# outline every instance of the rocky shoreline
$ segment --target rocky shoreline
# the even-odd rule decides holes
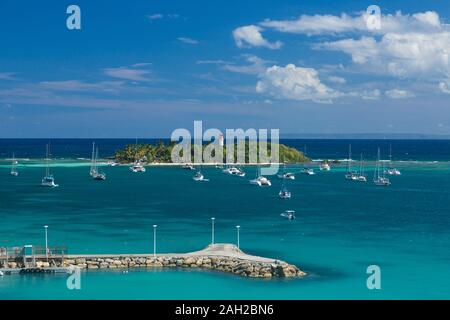
[[[247,255],[232,245],[227,245],[226,250],[219,250],[210,246],[204,250],[186,254],[140,255],[70,255],[66,256],[62,259],[51,259],[48,263],[45,257],[36,257],[34,267],[43,269],[48,268],[67,268],[76,267],[88,270],[100,269],[157,268],[181,268],[204,269],[213,270],[230,273],[241,276],[255,278],[282,278],[303,277],[307,274],[295,266],[282,261],[258,257]],[[12,269],[23,268],[23,262],[9,262],[3,267]],[[220,253],[214,254],[215,251]],[[224,252],[229,254],[223,255]]]

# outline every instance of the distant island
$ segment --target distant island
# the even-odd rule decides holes
[[[150,163],[172,163],[171,154],[173,149],[176,144],[175,142],[165,143],[160,140],[157,144],[129,144],[124,149],[116,151],[114,158],[116,162],[123,163],[129,163],[138,160]],[[283,144],[279,144],[279,158],[280,162],[289,163],[301,163],[310,162],[311,160],[298,150]],[[245,142],[245,148],[246,152],[245,157],[245,162],[249,163],[248,148],[248,142]],[[223,148],[223,153],[224,157],[223,162],[226,163],[226,144]],[[268,143],[269,155],[272,148],[272,144]],[[234,160],[236,163],[236,143],[235,145]],[[193,153],[191,157],[191,162],[194,162]],[[207,145],[202,145],[204,149]]]

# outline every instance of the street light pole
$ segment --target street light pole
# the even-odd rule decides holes
[[[239,250],[240,248],[240,226],[238,225],[236,226],[237,232],[237,246]]]
[[[215,224],[215,217],[213,217],[211,218],[212,224],[211,237],[212,241],[211,239],[211,244],[215,244],[214,243],[215,238],[214,240]]]
[[[48,225],[46,225],[44,226],[45,232],[45,248],[46,258],[46,262],[48,262]]]
[[[153,242],[154,242],[153,245],[153,255],[155,259],[156,257],[156,231],[157,225],[153,225],[153,232],[154,230],[153,234],[154,232],[153,237],[154,235],[153,239],[154,237]]]

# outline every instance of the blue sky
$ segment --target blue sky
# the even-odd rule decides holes
[[[177,127],[192,128],[193,120],[204,120],[204,127],[231,128],[278,128],[283,133],[404,133],[450,134],[450,8],[442,1],[424,1],[420,4],[410,1],[325,1],[321,0],[271,1],[41,1],[2,0],[0,4],[0,136],[7,137],[166,137]],[[81,30],[68,30],[66,26],[66,9],[71,3],[81,7]],[[368,29],[364,13],[369,4],[377,4],[381,9],[381,29]]]

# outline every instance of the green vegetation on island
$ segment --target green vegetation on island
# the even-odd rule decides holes
[[[172,150],[177,143],[173,142],[167,143],[160,141],[156,144],[133,144],[127,145],[124,149],[115,151],[115,160],[120,163],[129,163],[138,160],[149,163],[170,163],[172,162],[171,158]],[[279,144],[279,161],[287,163],[301,163],[308,162],[311,160],[297,149],[281,144]],[[249,144],[247,140],[245,143],[245,162],[249,163]],[[274,144],[267,142],[267,147],[269,158]],[[227,149],[226,151],[226,144],[223,148],[223,155],[224,159],[223,162],[226,163]],[[237,149],[235,143],[234,148],[234,162],[237,162]],[[194,147],[191,147],[191,153],[192,153],[190,162],[194,162]],[[208,145],[206,144],[202,146],[203,150]],[[261,162],[266,162],[259,159],[257,160]]]

